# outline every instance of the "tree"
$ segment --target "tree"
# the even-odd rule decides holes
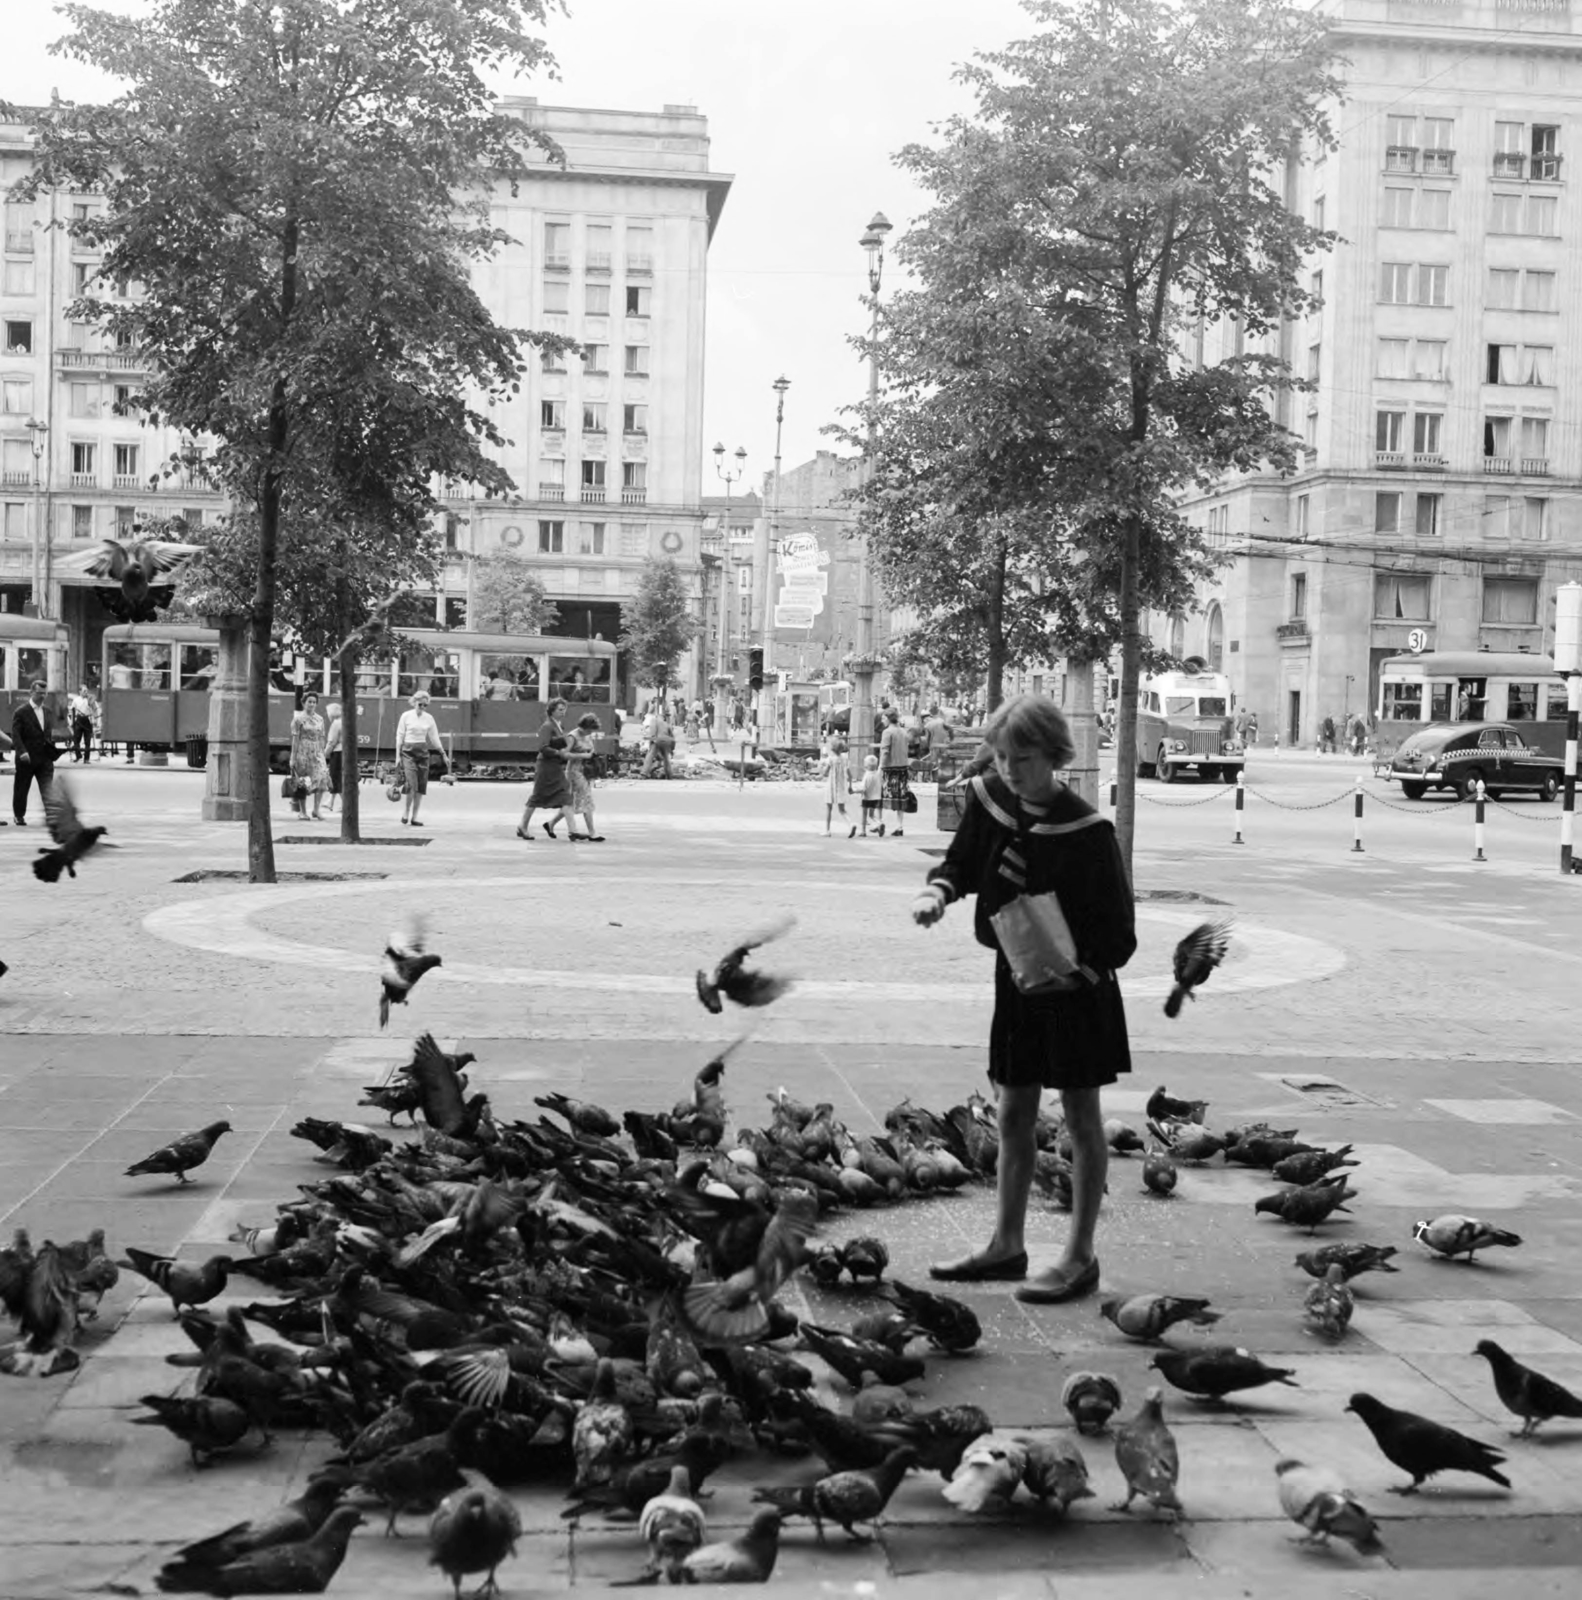
[[[475,559],[473,570],[471,612],[467,626],[476,631],[527,634],[543,634],[555,625],[559,616],[558,606],[547,599],[543,584],[528,563],[513,555],[499,553]]]
[[[640,575],[633,600],[621,605],[622,632],[617,643],[628,653],[633,680],[663,693],[673,685],[679,656],[692,642],[697,631],[685,582],[674,560],[648,558]]]
[[[934,196],[934,206],[900,247],[923,287],[886,309],[879,352],[893,395],[877,416],[882,440],[863,515],[877,529],[934,530],[961,555],[937,603],[960,604],[969,559],[987,561],[991,590],[1004,538],[1004,571],[1042,585],[1053,637],[1081,660],[1122,648],[1118,830],[1129,865],[1133,832],[1137,682],[1146,651],[1139,624],[1143,606],[1184,606],[1213,558],[1173,505],[1182,491],[1229,473],[1290,466],[1294,443],[1270,411],[1276,390],[1302,386],[1278,358],[1278,328],[1311,302],[1298,271],[1311,251],[1333,242],[1285,208],[1283,174],[1302,149],[1334,144],[1324,107],[1340,95],[1323,21],[1274,0],[1075,0],[1027,0],[1044,31],[962,69],[978,100],[976,114],[947,122],[938,147],[910,146],[899,159]],[[1245,351],[1200,369],[1181,354],[1192,325],[1231,319],[1240,327]]]
[[[432,516],[436,480],[472,482],[485,492],[508,492],[511,480],[483,449],[505,444],[486,407],[520,392],[524,340],[559,349],[570,341],[497,328],[471,286],[468,265],[504,242],[488,213],[494,185],[523,176],[531,149],[556,154],[544,138],[495,108],[484,72],[528,73],[549,59],[527,27],[542,22],[546,0],[153,0],[145,15],[132,19],[67,5],[72,32],[55,48],[130,85],[107,106],[53,106],[37,116],[38,164],[21,192],[101,190],[107,207],[70,228],[101,253],[100,283],[137,286],[130,298],[82,298],[72,312],[132,341],[150,364],[137,404],[147,417],[217,441],[212,467],[254,543],[249,617],[250,877],[274,880],[267,759],[268,654],[275,625],[284,519],[374,531]]]

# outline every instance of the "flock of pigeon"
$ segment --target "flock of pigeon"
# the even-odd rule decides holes
[[[941,1114],[904,1102],[887,1113],[883,1136],[852,1134],[829,1103],[802,1105],[782,1088],[755,1129],[728,1115],[724,1087],[732,1045],[709,1060],[673,1107],[621,1114],[555,1092],[536,1098],[537,1118],[507,1118],[472,1080],[478,1063],[421,1035],[408,1062],[358,1102],[386,1116],[384,1127],[306,1117],[293,1129],[326,1169],[266,1221],[233,1232],[233,1253],[194,1263],[131,1248],[114,1260],[103,1237],[35,1249],[24,1229],[0,1255],[0,1300],[19,1326],[0,1369],[48,1376],[79,1364],[78,1334],[124,1269],[162,1290],[192,1348],[167,1359],[188,1375],[174,1394],[146,1394],[133,1424],[166,1429],[202,1468],[283,1427],[323,1430],[337,1442],[298,1498],[181,1549],[156,1574],[160,1591],[220,1595],[323,1592],[340,1567],[365,1510],[382,1507],[389,1536],[405,1515],[427,1514],[429,1559],[454,1586],[481,1574],[488,1595],[522,1531],[510,1488],[562,1485],[567,1519],[598,1517],[636,1525],[632,1583],[765,1581],[775,1567],[783,1525],[797,1517],[863,1537],[909,1473],[939,1473],[946,1499],[969,1512],[1000,1510],[1023,1488],[1054,1515],[1093,1493],[1078,1437],[1110,1433],[1126,1498],[1178,1516],[1178,1451],[1155,1386],[1126,1421],[1119,1383],[1104,1372],[1071,1373],[1061,1395],[1076,1431],[1037,1438],[1002,1433],[976,1404],[920,1408],[908,1391],[933,1356],[952,1360],[977,1348],[983,1331],[969,1304],[889,1278],[889,1250],[875,1233],[820,1240],[823,1220],[993,1180],[998,1152],[993,1108],[977,1095]],[[1121,1121],[1106,1125],[1112,1149],[1143,1154],[1143,1182],[1168,1196],[1183,1165],[1223,1160],[1268,1170],[1286,1186],[1255,1207],[1312,1234],[1351,1199],[1349,1149],[1323,1150],[1262,1124],[1211,1133],[1203,1106],[1159,1089],[1147,1104],[1152,1145]],[[1125,1338],[1161,1345],[1150,1364],[1174,1390],[1211,1404],[1295,1375],[1237,1347],[1162,1345],[1171,1325],[1218,1321],[1207,1300],[1157,1293],[1105,1299],[1099,1310]],[[1475,1472],[1506,1487],[1500,1450],[1359,1392],[1349,1405],[1416,1489],[1441,1471]],[[1310,1539],[1345,1538],[1364,1553],[1379,1548],[1377,1524],[1337,1473],[1286,1459],[1277,1464],[1279,1502]],[[1314,1242],[1296,1261],[1314,1280],[1302,1312],[1316,1334],[1343,1339],[1362,1274],[1397,1271],[1391,1245]],[[747,1450],[817,1458],[823,1469],[800,1486],[759,1488],[746,1532],[710,1541],[706,1480]],[[1530,1431],[1554,1417],[1582,1417],[1582,1401],[1484,1340],[1498,1395]],[[789,983],[747,963],[786,923],[743,942],[696,982],[704,1006],[770,1004]],[[419,926],[392,935],[381,965],[381,1022],[439,960]],[[801,1271],[827,1289],[850,1281],[877,1304],[844,1328],[818,1324],[785,1304]],[[219,1120],[154,1152],[127,1172],[189,1183],[230,1128]],[[1521,1240],[1467,1216],[1419,1222],[1416,1238],[1452,1260]],[[1057,1119],[1040,1122],[1036,1181],[1057,1203],[1070,1194],[1069,1144]],[[1179,995],[1208,977],[1224,951],[1223,931],[1205,924],[1175,954]],[[819,1398],[820,1368],[853,1392],[848,1409]],[[258,1298],[233,1297],[240,1278]]]

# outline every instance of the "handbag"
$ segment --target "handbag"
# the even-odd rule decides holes
[[[903,793],[901,809],[906,814],[915,814],[918,810],[918,800],[915,792],[908,788]]]
[[[1050,891],[1036,894],[1021,894],[990,916],[990,922],[1019,992],[1026,994],[1072,991],[1083,984],[1075,944],[1057,895]]]

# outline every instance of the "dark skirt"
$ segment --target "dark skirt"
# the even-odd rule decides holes
[[[1051,1089],[1101,1088],[1132,1069],[1121,990],[1112,973],[1098,986],[1070,992],[1039,996],[1024,996],[1016,987],[1005,959],[997,953],[995,972],[995,1010],[991,1026],[989,1077],[992,1082],[1009,1086],[1041,1085]]]
[[[410,747],[402,751],[401,762],[406,787],[409,793],[419,796],[426,795],[428,783],[430,761],[427,747]]]
[[[566,762],[542,750],[536,760],[532,788],[526,804],[530,808],[559,808],[571,804],[571,795]]]
[[[330,778],[330,792],[335,795],[341,794],[343,781],[342,766],[343,751],[337,750],[326,755],[326,760]]]

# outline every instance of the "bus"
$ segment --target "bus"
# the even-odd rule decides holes
[[[0,611],[0,705],[4,711],[4,727],[9,730],[12,711],[29,697],[31,684],[42,677],[50,691],[45,700],[54,721],[65,722],[65,696],[70,687],[65,681],[68,629],[62,622]]]
[[[1227,676],[1210,671],[1201,657],[1188,657],[1181,669],[1144,676],[1139,688],[1136,743],[1139,776],[1157,775],[1164,782],[1173,782],[1191,767],[1202,777],[1212,778],[1217,774],[1225,783],[1234,783],[1244,767],[1245,752],[1230,715],[1231,691]]]
[[[568,722],[590,712],[600,721],[599,753],[615,754],[617,647],[601,640],[435,630],[402,630],[389,658],[360,661],[357,678],[358,744],[365,758],[393,758],[396,727],[411,695],[421,689],[431,694],[430,710],[459,770],[530,761],[549,699],[566,699]],[[102,675],[103,739],[153,750],[198,749],[207,735],[210,690],[220,670],[220,633],[202,626],[158,622],[108,627],[104,631]],[[274,760],[289,751],[291,719],[303,693],[312,690],[328,701],[340,697],[340,675],[336,662],[280,651],[271,654],[269,740]]]
[[[1407,737],[1433,723],[1506,722],[1519,726],[1525,742],[1553,756],[1563,756],[1567,706],[1567,685],[1548,656],[1525,652],[1441,651],[1390,657],[1380,662],[1375,761],[1387,762]]]

